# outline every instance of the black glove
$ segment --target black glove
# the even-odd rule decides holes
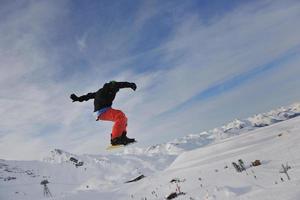
[[[75,94],[71,94],[70,97],[73,101],[73,102],[78,101],[79,101],[79,99]]]
[[[137,88],[136,84],[135,83],[131,83],[130,88],[135,91]]]

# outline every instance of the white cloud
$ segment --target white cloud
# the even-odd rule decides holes
[[[87,38],[88,34],[86,32],[84,35],[83,33],[83,37],[82,35],[78,40],[77,38],[77,44],[80,51],[84,51],[87,47]]]
[[[0,157],[5,159],[14,160],[31,160],[36,159],[46,154],[47,145],[42,139],[36,138],[31,137],[33,136],[28,135],[13,133],[12,134],[8,134],[3,137],[0,137]]]

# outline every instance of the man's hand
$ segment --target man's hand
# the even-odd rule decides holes
[[[131,84],[130,88],[134,90],[134,92],[137,88],[136,84],[135,83],[131,83]]]
[[[79,101],[79,99],[75,94],[71,94],[70,97],[73,101],[73,102],[78,101]]]

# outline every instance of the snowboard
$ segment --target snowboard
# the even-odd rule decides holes
[[[130,143],[126,145],[110,145],[105,149],[108,150],[112,150],[117,149],[131,145],[137,142],[137,141]]]

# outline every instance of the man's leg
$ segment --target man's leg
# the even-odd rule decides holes
[[[120,137],[124,131],[126,131],[127,122],[127,118],[125,114],[120,110],[116,110],[116,109],[111,108],[106,111],[107,112],[102,113],[99,117],[100,120],[109,121],[115,122],[114,123],[112,130],[112,138],[110,139],[113,139],[117,137]]]

